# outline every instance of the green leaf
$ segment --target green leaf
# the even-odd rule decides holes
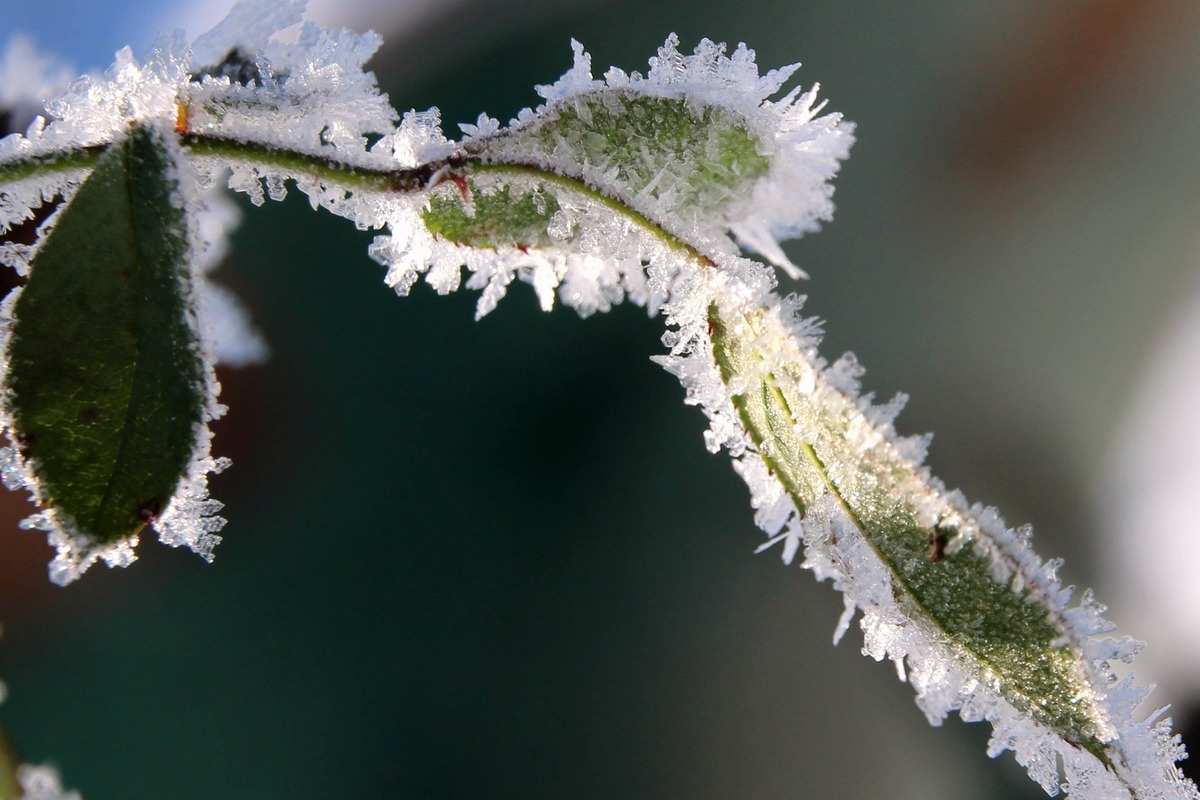
[[[15,442],[36,478],[39,497],[67,529],[102,546],[136,534],[166,506],[192,458],[206,400],[205,372],[190,311],[191,295],[186,218],[176,191],[173,161],[156,131],[137,127],[105,153],[34,258],[29,279],[16,302],[9,354],[8,389]]]
[[[486,157],[515,154],[526,159],[534,154],[544,159],[569,163],[573,173],[586,166],[606,172],[613,171],[616,181],[630,197],[645,192],[656,198],[671,195],[673,209],[712,212],[728,203],[736,194],[768,171],[769,159],[762,153],[767,145],[751,132],[740,115],[720,107],[683,99],[640,94],[631,90],[607,89],[584,94],[553,107],[542,120],[491,139],[484,139],[472,148]]]
[[[828,491],[890,572],[893,589],[908,618],[922,621],[942,642],[974,663],[976,675],[993,685],[1005,699],[1073,745],[1088,751],[1111,768],[1111,760],[1099,733],[1105,725],[1095,706],[1086,700],[1092,693],[1082,670],[1083,656],[1068,644],[1046,608],[1028,591],[994,579],[991,560],[969,545],[948,549],[945,543],[957,533],[951,527],[919,525],[917,511],[903,492],[892,490],[912,466],[851,445],[855,438],[848,430],[850,403],[844,396],[822,398],[794,389],[801,384],[800,375],[780,375],[786,366],[764,369],[770,359],[758,349],[757,320],[746,319],[741,336],[732,332],[739,327],[713,306],[708,311],[714,356],[726,385],[744,387],[734,398],[734,406],[763,459],[803,513]]]
[[[472,247],[495,248],[506,246],[543,247],[553,244],[546,227],[559,206],[555,195],[545,190],[515,192],[507,185],[482,193],[476,183],[464,180],[463,192],[443,190],[430,196],[428,206],[421,217],[430,232],[454,243]]]

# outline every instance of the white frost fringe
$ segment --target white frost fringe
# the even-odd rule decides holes
[[[546,103],[535,109],[523,108],[509,124],[510,133],[542,125],[565,106],[587,113],[580,101],[605,89],[682,100],[697,106],[711,105],[736,113],[759,143],[761,154],[769,158],[768,172],[739,194],[729,197],[719,214],[685,215],[674,204],[674,189],[658,184],[655,192],[629,193],[606,164],[582,164],[570,147],[551,154],[521,152],[520,138],[494,137],[501,130],[498,121],[482,114],[474,125],[462,125],[466,145],[477,144],[485,157],[530,162],[561,174],[580,174],[587,182],[661,223],[670,221],[672,233],[707,250],[733,252],[725,234],[732,232],[740,243],[755,250],[795,279],[805,275],[783,252],[778,242],[817,230],[821,222],[833,218],[832,180],[854,141],[854,125],[837,113],[821,114],[827,102],[817,102],[819,84],[805,91],[799,85],[777,100],[768,99],[780,91],[800,66],[798,62],[760,75],[754,52],[740,42],[732,55],[726,55],[726,44],[703,39],[689,56],[678,51],[679,38],[671,33],[650,62],[647,75],[610,66],[602,80],[593,78],[591,58],[580,43],[572,40],[573,66],[553,84],[535,87]]]
[[[891,424],[897,405],[872,406],[857,395],[857,368],[846,374],[846,360],[828,367],[817,355],[813,321],[795,320],[796,302],[787,303],[763,288],[765,279],[749,285],[724,263],[719,271],[683,264],[665,313],[674,330],[667,339],[672,354],[657,360],[682,380],[689,403],[700,406],[712,422],[706,439],[711,450],[724,445],[733,456],[735,469],[749,485],[756,522],[773,542],[784,541],[783,559],[789,563],[802,545],[803,566],[844,593],[846,608],[833,637],[840,640],[855,613],[861,613],[865,655],[895,662],[899,676],[914,685],[918,705],[935,726],[954,710],[966,721],[988,720],[994,727],[987,754],[994,757],[1009,749],[1050,796],[1062,791],[1077,797],[1122,800],[1196,800],[1200,794],[1173,764],[1186,755],[1162,708],[1139,720],[1135,711],[1151,691],[1136,685],[1131,675],[1118,681],[1109,665],[1111,659],[1130,663],[1142,644],[1129,638],[1105,636],[1115,628],[1101,616],[1104,610],[1087,591],[1077,606],[1069,607],[1071,588],[1064,588],[1057,575],[1060,560],[1043,561],[1030,549],[1028,529],[1009,530],[994,509],[967,505],[961,494],[949,491],[915,460],[910,460],[914,480],[902,489],[930,520],[950,512],[972,532],[969,544],[992,558],[996,580],[1027,588],[1044,605],[1072,646],[1084,655],[1093,700],[1108,727],[1100,732],[1116,756],[1116,775],[1089,753],[1070,744],[1008,703],[971,664],[906,615],[894,599],[889,572],[840,506],[827,494],[802,518],[743,430],[731,398],[737,392],[726,387],[714,360],[706,310],[714,301],[727,313],[767,311],[770,342],[759,343],[763,352],[780,352],[780,360],[806,358],[813,373],[808,394],[857,407],[858,424],[851,428],[864,452],[883,445],[908,454],[920,447],[897,438]]]

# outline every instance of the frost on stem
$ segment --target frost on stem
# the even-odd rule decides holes
[[[15,187],[0,204],[0,223],[11,224],[48,191],[68,192],[86,175],[89,164],[55,154],[119,142],[132,122],[183,143],[173,154],[182,186],[231,186],[259,204],[298,187],[312,202],[367,229],[380,230],[369,253],[387,267],[386,283],[405,295],[421,277],[440,294],[466,287],[480,290],[478,316],[492,311],[515,279],[530,283],[547,311],[557,300],[586,316],[627,299],[667,316],[666,355],[655,359],[682,381],[688,404],[700,406],[711,421],[704,440],[712,453],[725,449],[750,489],[755,520],[788,564],[795,559],[845,594],[845,610],[833,637],[840,640],[858,614],[868,656],[891,660],[933,725],[955,710],[966,720],[992,723],[991,756],[1010,749],[1047,793],[1108,800],[1199,800],[1200,794],[1174,767],[1184,750],[1160,710],[1140,720],[1136,711],[1148,692],[1113,674],[1110,661],[1131,661],[1141,644],[1115,635],[1089,591],[1075,604],[1056,576],[1059,561],[1041,561],[1030,548],[1028,528],[1009,529],[997,513],[948,490],[922,466],[927,437],[899,438],[892,424],[904,397],[879,405],[858,389],[861,370],[851,355],[828,365],[817,353],[820,325],[800,316],[801,299],[777,294],[774,271],[739,254],[736,240],[796,275],[777,240],[813,230],[832,213],[830,181],[852,143],[852,126],[816,103],[816,90],[793,89],[775,101],[795,66],[760,74],[752,51],[703,41],[687,56],[670,36],[643,75],[613,68],[595,80],[587,53],[576,43],[574,64],[560,80],[538,89],[546,104],[519,113],[506,129],[485,115],[463,128],[463,141],[445,139],[436,109],[397,116],[362,65],[379,44],[376,36],[324,31],[301,21],[300,4],[239,3],[230,22],[196,44],[207,60],[199,63],[179,44],[160,49],[143,67],[124,52],[106,78],[78,84],[49,109],[58,119],[0,142],[0,179]],[[205,496],[182,491],[181,501],[204,516]]]

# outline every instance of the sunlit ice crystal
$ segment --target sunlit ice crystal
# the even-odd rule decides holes
[[[366,137],[393,134],[397,114],[364,66],[382,42],[378,34],[326,29],[303,20],[304,2],[279,3],[272,0],[243,0],[234,6],[227,19],[189,45],[181,34],[160,38],[144,59],[138,59],[130,48],[123,48],[103,75],[81,77],[45,105],[49,124],[39,124],[22,136],[16,135],[0,140],[0,161],[105,144],[122,134],[132,123],[203,132],[224,138],[251,140],[305,152],[337,151],[343,159],[380,164],[391,164],[391,155],[372,157]],[[248,52],[256,79],[244,84],[214,70],[215,63],[235,52]]]

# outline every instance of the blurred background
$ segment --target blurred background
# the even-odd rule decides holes
[[[647,360],[660,349],[661,324],[631,306],[582,322],[563,309],[543,315],[523,285],[484,322],[472,324],[474,296],[394,298],[365,252],[370,236],[292,197],[247,214],[219,277],[243,297],[274,351],[267,365],[220,373],[228,416],[216,425],[216,452],[235,461],[213,484],[230,520],[215,565],[147,541],[129,570],[96,569],[66,590],[48,584],[44,537],[16,530],[28,507],[19,495],[0,496],[0,672],[9,690],[0,719],[26,761],[52,761],[89,798],[571,797],[576,798],[1035,798],[1041,794],[1006,753],[998,767],[985,758],[982,726],[929,727],[890,667],[862,658],[857,630],[835,649],[829,643],[841,599],[772,552],[760,556],[745,489],[725,459],[703,450],[701,413],[682,406],[678,382]],[[668,32],[751,44],[766,67],[802,59],[801,81],[821,80],[832,106],[858,123],[859,142],[837,183],[837,221],[788,249],[808,272],[809,311],[828,320],[827,356],[852,348],[868,367],[868,388],[912,393],[902,431],[937,431],[930,463],[948,483],[1036,527],[1039,553],[1066,556],[1068,580],[1097,587],[1126,633],[1152,640],[1138,672],[1155,681],[1194,750],[1200,748],[1200,542],[1193,508],[1200,497],[1200,233],[1200,6],[1190,0],[952,2],[537,0],[505,5],[469,0],[315,0],[313,19],[380,31],[387,41],[373,67],[399,110],[439,105],[447,122],[473,120],[481,110],[506,120],[567,66],[572,35],[591,49],[596,67],[642,68]],[[184,26],[193,37],[223,16],[231,2],[41,0],[5,8],[0,40],[19,31],[78,71],[102,69],[124,43],[144,52],[157,33]]]

